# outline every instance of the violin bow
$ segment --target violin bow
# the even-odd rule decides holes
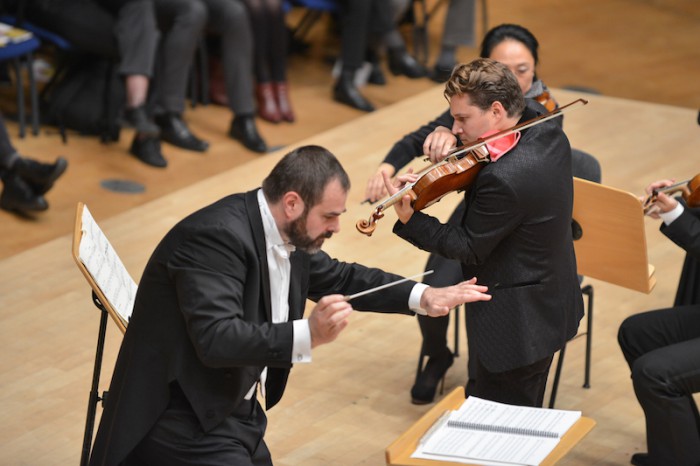
[[[451,162],[458,155],[472,151],[481,147],[491,142],[539,124],[562,115],[564,111],[580,104],[584,105],[588,104],[588,100],[581,98],[559,108],[519,124],[486,137],[480,138],[465,145],[452,149],[443,160],[427,167],[416,174],[417,178],[415,182],[406,183],[401,189],[378,204],[368,220],[361,219],[355,224],[358,231],[370,237],[376,227],[376,221],[384,216],[384,210],[397,202],[416,185],[417,181],[426,173],[435,168]]]

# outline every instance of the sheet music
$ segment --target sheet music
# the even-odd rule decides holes
[[[439,421],[420,442],[412,457],[474,464],[493,465],[539,465],[557,445],[561,437],[581,416],[580,412],[516,406],[498,403],[469,396],[460,408]]]
[[[79,248],[79,258],[102,291],[112,307],[118,314],[126,326],[128,322],[133,309],[137,286],[109,241],[97,224],[85,205],[82,212],[82,235]]]

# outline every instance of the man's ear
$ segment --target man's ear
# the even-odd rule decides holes
[[[287,220],[295,220],[303,214],[305,206],[299,194],[293,191],[289,191],[283,195],[282,202],[283,207],[285,216]]]
[[[500,101],[495,101],[491,104],[491,108],[490,110],[495,118],[500,121],[501,120],[507,117],[507,112],[506,110]]]

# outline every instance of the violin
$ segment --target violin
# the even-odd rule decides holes
[[[700,174],[697,174],[691,179],[676,183],[666,187],[654,190],[643,202],[644,215],[646,215],[651,212],[659,193],[670,194],[680,192],[687,205],[692,208],[700,207]]]
[[[533,99],[544,106],[546,110],[551,112],[557,108],[557,103],[553,98],[547,90]]]
[[[587,105],[588,101],[584,99],[577,99],[569,104],[509,128],[452,149],[443,160],[427,167],[416,174],[416,181],[407,183],[397,192],[380,203],[371,214],[368,220],[362,219],[356,223],[356,227],[359,232],[368,236],[372,235],[376,228],[376,222],[384,216],[384,210],[400,201],[404,196],[409,195],[411,199],[411,205],[414,211],[419,211],[437,202],[450,192],[463,191],[470,189],[482,167],[491,162],[491,157],[487,145],[488,144],[559,116],[567,109],[577,104]]]

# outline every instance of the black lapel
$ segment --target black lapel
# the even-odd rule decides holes
[[[270,295],[271,297],[268,264],[267,259],[265,237],[257,196],[257,190],[253,190],[245,194],[246,207],[253,235],[253,239],[259,260],[261,273],[260,281],[262,285],[262,297],[268,322],[272,322],[271,307]]]
[[[290,274],[289,305],[289,321],[301,319],[303,315],[305,303],[305,299],[301,296],[302,290],[301,278],[304,273],[303,260],[303,253],[297,252],[293,252],[290,257],[291,272]]]

